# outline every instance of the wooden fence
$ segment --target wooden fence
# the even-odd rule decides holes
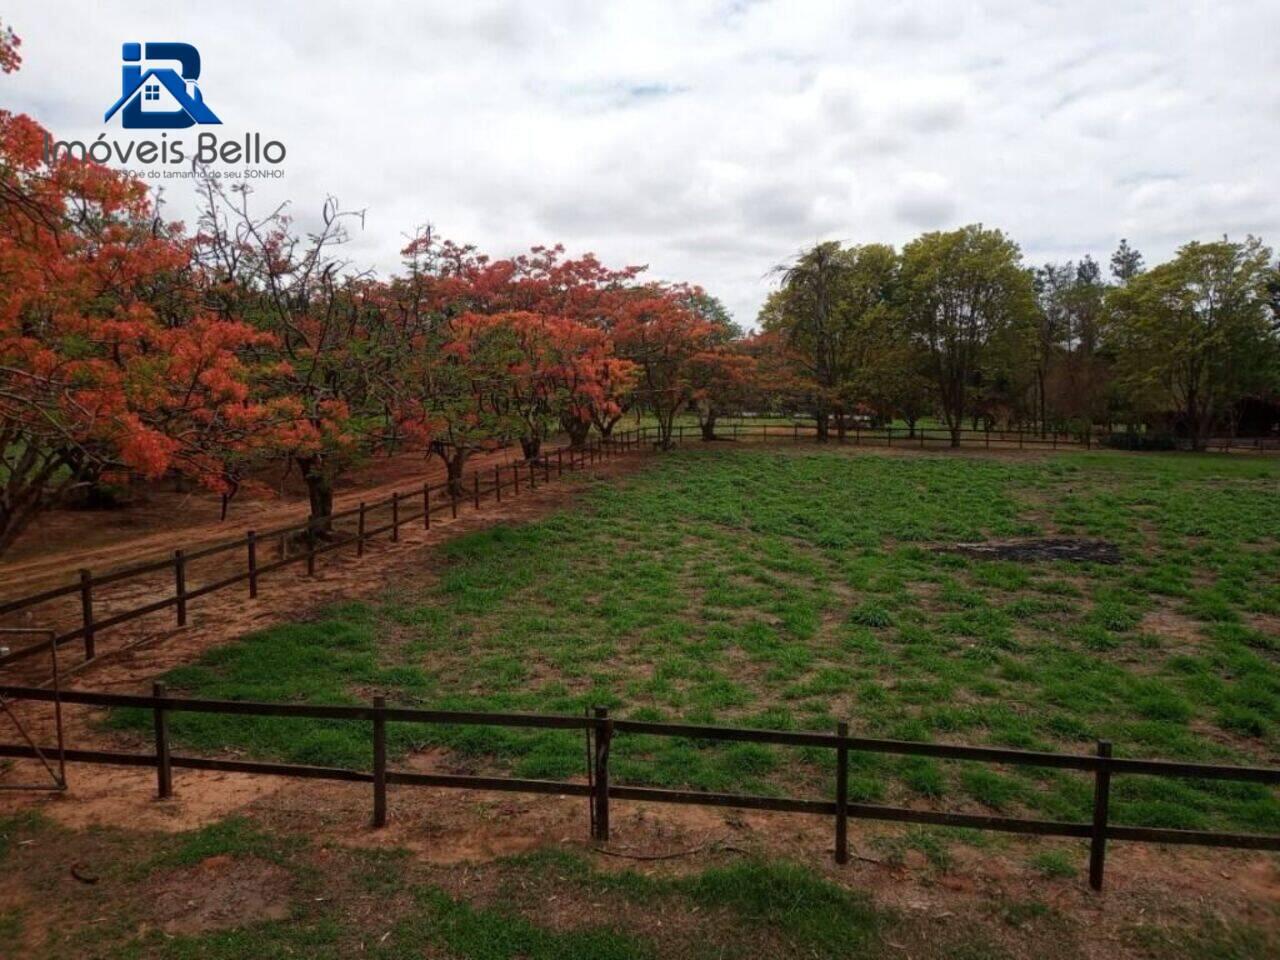
[[[346,549],[362,557],[368,542],[385,534],[395,543],[404,525],[419,522],[429,530],[434,516],[447,514],[456,519],[461,509],[480,510],[485,501],[501,502],[503,496],[517,496],[523,487],[532,490],[607,458],[640,449],[644,430],[634,430],[603,440],[594,440],[580,448],[562,447],[550,450],[536,460],[473,470],[463,481],[461,495],[443,482],[395,492],[385,499],[334,513],[328,518],[308,520],[263,531],[249,530],[239,538],[192,549],[175,549],[170,557],[97,574],[82,568],[74,582],[0,604],[0,616],[12,615],[56,601],[78,598],[80,624],[49,639],[0,656],[0,668],[36,655],[54,645],[59,647],[77,639],[82,642],[84,663],[96,658],[98,638],[105,630],[172,608],[177,628],[187,625],[190,605],[201,597],[244,583],[249,599],[256,599],[264,576],[293,565],[304,565],[307,575],[314,575],[319,556]],[[171,577],[172,591],[156,600],[101,616],[94,611],[102,588],[165,573]],[[192,563],[208,558],[238,554],[242,557],[234,572],[193,587],[190,574]],[[269,560],[264,555],[264,546],[278,543],[278,558]],[[291,555],[289,545],[299,540],[303,548]],[[336,527],[344,521],[355,526],[345,533]]]
[[[657,427],[644,426],[595,440],[580,449],[561,447],[549,451],[537,460],[473,470],[460,495],[443,483],[395,492],[388,498],[334,513],[324,520],[310,520],[264,531],[247,531],[242,537],[193,549],[175,549],[170,557],[97,574],[82,568],[74,582],[0,604],[0,618],[57,601],[78,603],[79,625],[58,633],[53,642],[59,646],[75,640],[82,641],[84,663],[95,658],[97,637],[107,629],[172,608],[178,628],[187,625],[190,604],[203,596],[245,583],[250,600],[257,597],[262,577],[292,565],[304,565],[308,575],[314,575],[318,556],[349,548],[361,557],[369,540],[387,534],[395,542],[403,525],[421,521],[429,530],[433,516],[448,512],[453,518],[464,508],[480,509],[485,501],[500,502],[504,495],[518,495],[523,484],[531,490],[601,459],[661,445]],[[962,430],[956,436],[961,447],[1036,449],[1089,449],[1097,444],[1095,435],[1042,434],[1032,431]],[[853,423],[843,436],[831,432],[831,443],[929,449],[950,448],[953,439],[950,430],[935,428],[865,427]],[[173,589],[157,599],[100,617],[95,610],[102,588],[167,573]],[[809,423],[774,424],[733,422],[721,425],[718,440],[803,443],[815,439],[816,427]],[[198,561],[239,553],[244,559],[233,572],[193,587],[190,567]],[[675,446],[702,442],[701,428],[679,423],[672,431],[670,442]],[[47,647],[47,641],[0,656],[0,668],[35,655]],[[264,546],[278,542],[278,558],[265,560]],[[303,549],[290,555],[289,544],[301,538]],[[336,526],[345,522],[355,527],[343,533]]]
[[[603,841],[610,837],[610,800],[705,805],[797,813],[833,818],[836,863],[848,862],[848,820],[862,819],[1083,839],[1090,841],[1089,882],[1095,890],[1102,888],[1107,841],[1120,840],[1280,851],[1280,836],[1118,825],[1110,822],[1110,782],[1117,775],[1228,780],[1280,785],[1280,769],[1121,758],[1113,756],[1110,742],[1100,741],[1094,755],[900,741],[850,736],[844,722],[831,733],[765,730],[630,720],[612,717],[603,706],[584,716],[444,711],[389,706],[378,696],[369,706],[265,703],[173,697],[157,682],[150,696],[79,690],[55,691],[34,687],[0,685],[0,697],[100,707],[145,709],[154,714],[154,751],[139,753],[68,749],[62,752],[66,762],[155,767],[160,798],[172,796],[174,769],[194,769],[367,783],[373,787],[373,826],[387,824],[387,786],[419,786],[575,796],[588,799],[592,838]],[[908,808],[849,801],[847,787],[850,754],[854,751],[1082,771],[1094,776],[1091,822],[1070,822]],[[610,754],[615,737],[629,734],[710,742],[734,741],[835,751],[834,799],[721,793],[614,784],[610,777]],[[587,739],[585,782],[399,771],[388,767],[386,725],[401,723],[495,726],[582,731]],[[322,719],[372,724],[371,770],[361,770],[173,754],[167,716],[174,712]],[[59,754],[57,750],[26,744],[1,744],[0,756],[20,759]]]
[[[956,435],[960,447],[1035,449],[1091,449],[1100,443],[1099,434],[1087,433],[1082,436],[1060,432],[1040,432],[1023,430],[961,429]],[[952,447],[952,433],[949,429],[917,426],[913,429],[890,426],[872,428],[853,423],[841,435],[833,428],[828,435],[831,444],[939,449]],[[816,426],[798,421],[788,424],[752,423],[733,421],[717,428],[717,440],[801,441],[814,439],[817,434]],[[672,430],[671,443],[680,444],[702,440],[701,428],[678,423]],[[649,443],[659,440],[657,427],[639,427],[640,442]]]

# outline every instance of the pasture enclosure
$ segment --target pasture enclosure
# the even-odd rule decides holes
[[[368,783],[373,786],[372,826],[387,826],[389,784],[577,796],[588,799],[593,840],[610,840],[610,799],[781,811],[834,818],[834,860],[843,865],[849,860],[848,826],[851,818],[1089,840],[1089,883],[1094,890],[1102,890],[1108,839],[1280,851],[1280,836],[1111,825],[1110,792],[1112,776],[1132,775],[1280,785],[1280,769],[1114,758],[1110,742],[1100,741],[1094,756],[850,737],[844,721],[830,734],[613,719],[607,707],[597,707],[586,716],[482,713],[389,707],[380,695],[369,706],[301,705],[171,698],[158,682],[149,696],[72,690],[60,693],[37,688],[0,686],[0,697],[145,710],[151,712],[155,735],[154,754],[69,749],[62,751],[18,744],[0,744],[0,756],[41,759],[48,753],[73,762],[156,767],[159,799],[172,797],[174,768],[198,769]],[[903,757],[927,757],[1088,772],[1093,774],[1092,819],[1088,824],[849,802],[848,777],[851,751]],[[835,751],[834,800],[613,785],[610,776],[610,755],[615,736],[628,734],[706,743],[750,743]],[[387,724],[405,723],[582,731],[586,736],[585,782],[414,772],[389,769],[387,753]],[[173,755],[168,730],[168,716],[173,712],[368,722],[372,730],[372,770],[364,770]]]
[[[421,521],[428,530],[433,516],[448,514],[455,519],[460,509],[481,510],[485,501],[500,503],[504,495],[518,497],[522,485],[531,490],[608,457],[659,444],[662,432],[647,424],[578,446],[547,449],[539,459],[485,470],[474,469],[455,486],[428,483],[316,519],[260,530],[247,530],[242,537],[175,548],[170,556],[97,573],[86,568],[67,572],[65,584],[0,602],[0,617],[45,625],[66,623],[52,642],[58,646],[81,640],[84,663],[94,659],[100,633],[172,609],[176,628],[188,625],[188,606],[208,594],[245,584],[249,599],[256,599],[261,578],[290,566],[304,565],[306,574],[314,576],[318,557],[352,546],[359,557],[369,541],[385,534],[395,542],[403,525]],[[958,432],[959,446],[1030,449],[1091,448],[1092,435],[989,430]],[[894,447],[921,448],[952,445],[952,433],[934,428],[865,428],[857,424],[835,441],[840,444]],[[719,439],[763,443],[800,443],[815,437],[815,428],[809,424],[745,423],[734,421]],[[46,644],[30,644],[0,656],[0,669],[42,653]],[[674,425],[668,441],[677,446],[701,439],[701,432],[682,423]],[[102,614],[103,591],[108,591],[109,613]],[[75,613],[79,623],[69,625]]]
[[[1267,766],[1274,755],[1280,711],[1276,621],[1280,606],[1276,463],[1259,459],[1078,453],[1033,460],[907,456],[723,446],[654,460],[647,470],[591,491],[575,513],[469,535],[443,546],[438,579],[407,578],[372,602],[339,604],[311,621],[256,632],[168,675],[170,686],[199,698],[350,704],[354,693],[375,688],[394,701],[440,710],[571,714],[599,704],[625,719],[829,733],[845,718],[859,737],[920,742],[938,740],[1038,752],[1079,753],[1079,745],[1110,739],[1123,753],[1191,763]],[[858,754],[848,777],[851,802],[929,804],[951,796],[985,812],[1024,810],[1044,819],[1083,822],[1092,814],[1092,789],[1060,770],[989,772],[951,767],[935,759]],[[768,745],[743,743],[712,748],[676,738],[659,742],[639,737],[614,751],[614,782],[666,788],[768,794],[794,784],[827,789],[831,757],[802,750],[785,762]],[[1280,829],[1280,805],[1264,784],[1122,782],[1113,797],[1116,822],[1154,828],[1270,833]],[[367,736],[312,720],[238,721],[186,714],[172,718],[175,741],[211,753],[232,747],[274,761],[358,768],[371,755]],[[558,731],[398,727],[388,734],[392,755],[431,745],[446,747],[466,766],[533,779],[562,779],[581,773],[581,743]],[[953,544],[1048,535],[1101,538],[1113,543],[1120,562],[1001,561],[956,554]],[[122,712],[111,722],[126,729],[150,729],[150,719]]]
[[[528,792],[527,810],[575,808],[554,834],[635,837],[634,801],[780,812],[826,833],[836,857],[911,847],[937,859],[999,857],[1025,862],[1035,892],[1078,871],[1101,884],[1107,843],[1106,888],[1111,898],[1132,886],[1134,842],[1277,848],[1280,814],[1275,763],[1280,710],[1279,464],[1267,458],[1143,455],[1090,450],[996,457],[893,450],[822,449],[800,444],[693,444],[579,493],[571,511],[468,533],[422,554],[371,596],[319,609],[314,617],[252,632],[165,674],[150,695],[67,690],[62,707],[73,716],[71,778],[121,765],[154,773],[157,793],[183,792],[184,771],[295,777],[299,799],[343,781],[342,823],[387,823],[366,842],[425,831],[424,850],[444,840],[422,786],[471,791],[466,807]],[[1031,550],[1012,562],[960,546],[1090,542],[1105,551]],[[784,870],[771,895],[787,899],[813,881]],[[0,694],[50,699],[50,692],[9,685]],[[805,869],[822,870],[822,847],[808,843]],[[1208,870],[1238,868],[1224,850]],[[30,748],[11,742],[0,753],[20,759]],[[1035,836],[1063,838],[1047,851]]]
[[[247,530],[242,537],[175,548],[170,556],[95,573],[90,568],[67,572],[65,584],[0,602],[0,619],[20,615],[28,622],[64,621],[68,604],[77,605],[80,623],[57,634],[57,645],[81,639],[84,661],[94,658],[98,633],[172,607],[176,626],[186,626],[188,604],[210,593],[247,583],[249,599],[256,599],[260,577],[295,564],[304,564],[308,575],[315,574],[317,557],[353,544],[358,556],[370,540],[387,533],[394,542],[402,525],[421,520],[429,530],[432,516],[448,514],[456,518],[460,509],[480,509],[485,500],[501,502],[505,490],[518,496],[522,485],[531,490],[602,458],[658,445],[660,429],[645,424],[575,447],[551,448],[535,461],[471,470],[470,479],[460,478],[459,487],[427,483],[317,519],[260,530]],[[865,427],[855,421],[847,432],[831,435],[837,445],[924,449],[954,446],[987,449],[1090,449],[1107,435],[1090,431],[1078,435],[1054,431],[984,429],[952,431],[937,427]],[[766,443],[804,442],[816,436],[815,426],[797,420],[789,423],[728,421],[715,440]],[[135,607],[112,599],[112,613],[99,618],[95,612],[103,589],[121,584],[149,593],[161,579],[173,584],[171,593]],[[677,422],[670,432],[669,445],[680,446],[705,441],[701,429]],[[1245,443],[1225,439],[1218,449],[1267,453],[1273,446],[1260,441]],[[43,647],[31,646],[0,656],[0,667],[37,655]],[[193,568],[198,564],[204,581],[193,584]]]

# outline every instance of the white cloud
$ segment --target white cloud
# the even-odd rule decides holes
[[[1270,188],[1280,137],[1274,79],[1280,72],[1280,8],[1273,2],[1128,4],[995,1],[985,3],[697,0],[615,3],[573,0],[407,4],[227,0],[215,7],[114,0],[82,5],[73,17],[43,0],[17,0],[4,14],[23,38],[24,68],[3,80],[5,108],[28,111],[63,137],[94,138],[119,87],[119,45],[126,40],[181,40],[199,46],[205,63],[200,86],[230,135],[255,129],[288,144],[287,177],[259,188],[263,203],[290,198],[304,223],[330,193],[369,215],[347,252],[385,271],[395,270],[403,234],[422,223],[501,255],[555,240],[615,263],[649,263],[655,276],[701,282],[749,324],[769,286],[768,268],[817,239],[904,242],[917,232],[976,219],[1008,230],[1034,261],[1091,252],[1102,261],[1122,234],[1154,262],[1185,240],[1249,231],[1280,240],[1280,197]],[[190,217],[190,190],[182,184],[166,190],[172,211]]]
[[[911,172],[900,177],[893,209],[898,218],[910,226],[923,230],[933,230],[951,226],[958,207],[955,188],[945,176],[935,172]]]

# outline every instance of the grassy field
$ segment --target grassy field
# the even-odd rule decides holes
[[[809,866],[748,856],[679,870],[621,866],[579,851],[546,848],[485,864],[444,867],[424,864],[403,848],[362,848],[327,841],[240,816],[177,834],[111,829],[71,832],[36,817],[0,818],[0,866],[30,891],[23,907],[0,906],[0,957],[28,960],[70,957],[104,960],[337,960],[356,956],[390,960],[431,957],[471,960],[723,960],[736,957],[955,960],[1010,960],[1053,955],[1065,960],[1102,956],[1180,960],[1254,960],[1273,955],[1278,942],[1268,929],[1153,900],[1150,916],[1091,917],[1083,923],[1047,899],[1027,894],[987,898],[966,910],[939,918],[884,905]],[[67,861],[93,882],[87,885],[68,874]],[[1047,870],[1038,887],[1055,882]]]
[[[393,701],[447,708],[575,712],[600,703],[627,717],[824,731],[846,718],[855,732],[897,738],[1087,751],[1098,736],[1114,740],[1117,754],[1228,762],[1269,762],[1280,746],[1280,464],[1257,459],[1081,453],[1036,460],[723,449],[672,454],[629,479],[590,490],[580,508],[533,524],[469,535],[378,600],[329,608],[314,620],[255,633],[167,676],[176,690],[217,697],[356,703],[382,691]],[[851,797],[1088,820],[1092,782],[1078,773],[860,755],[852,761]],[[831,757],[801,750],[624,736],[616,741],[612,769],[618,782],[724,790],[832,794]],[[1113,822],[1155,826],[1280,831],[1280,799],[1263,786],[1123,777],[1113,784]],[[179,714],[171,719],[175,738],[194,749],[368,768],[371,747],[365,725]],[[393,752],[443,745],[466,767],[557,779],[583,773],[582,739],[560,732],[391,726]],[[1049,533],[1107,538],[1122,548],[1117,565],[978,561],[934,549],[958,542]],[[145,731],[150,717],[125,711],[111,722]]]

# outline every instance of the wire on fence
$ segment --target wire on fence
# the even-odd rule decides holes
[[[850,736],[843,722],[830,734],[614,719],[604,706],[582,716],[448,711],[388,706],[380,696],[368,706],[222,701],[168,696],[162,684],[155,684],[151,696],[80,690],[58,692],[36,687],[0,685],[0,697],[96,706],[148,709],[154,714],[155,750],[149,754],[66,749],[67,762],[156,767],[160,797],[172,795],[172,769],[197,769],[370,783],[374,788],[372,824],[387,823],[387,785],[426,786],[588,797],[593,840],[609,840],[611,799],[716,806],[789,812],[834,818],[835,861],[846,863],[848,818],[1086,839],[1090,844],[1089,882],[1094,889],[1102,888],[1108,839],[1279,851],[1280,836],[1116,825],[1109,823],[1110,781],[1116,774],[1280,784],[1280,768],[1246,767],[1112,757],[1111,744],[1101,740],[1094,755],[887,740]],[[1077,770],[1094,773],[1093,822],[1081,823],[929,810],[848,801],[848,754],[859,751]],[[710,792],[612,784],[609,762],[615,737],[627,734],[757,743],[836,750],[835,800]],[[388,769],[385,725],[395,722],[582,730],[587,734],[586,783],[511,777],[414,773]],[[372,723],[373,740],[372,772],[339,768],[171,754],[167,718],[173,712],[324,719]],[[0,744],[0,757],[37,758],[42,748],[21,744]]]

